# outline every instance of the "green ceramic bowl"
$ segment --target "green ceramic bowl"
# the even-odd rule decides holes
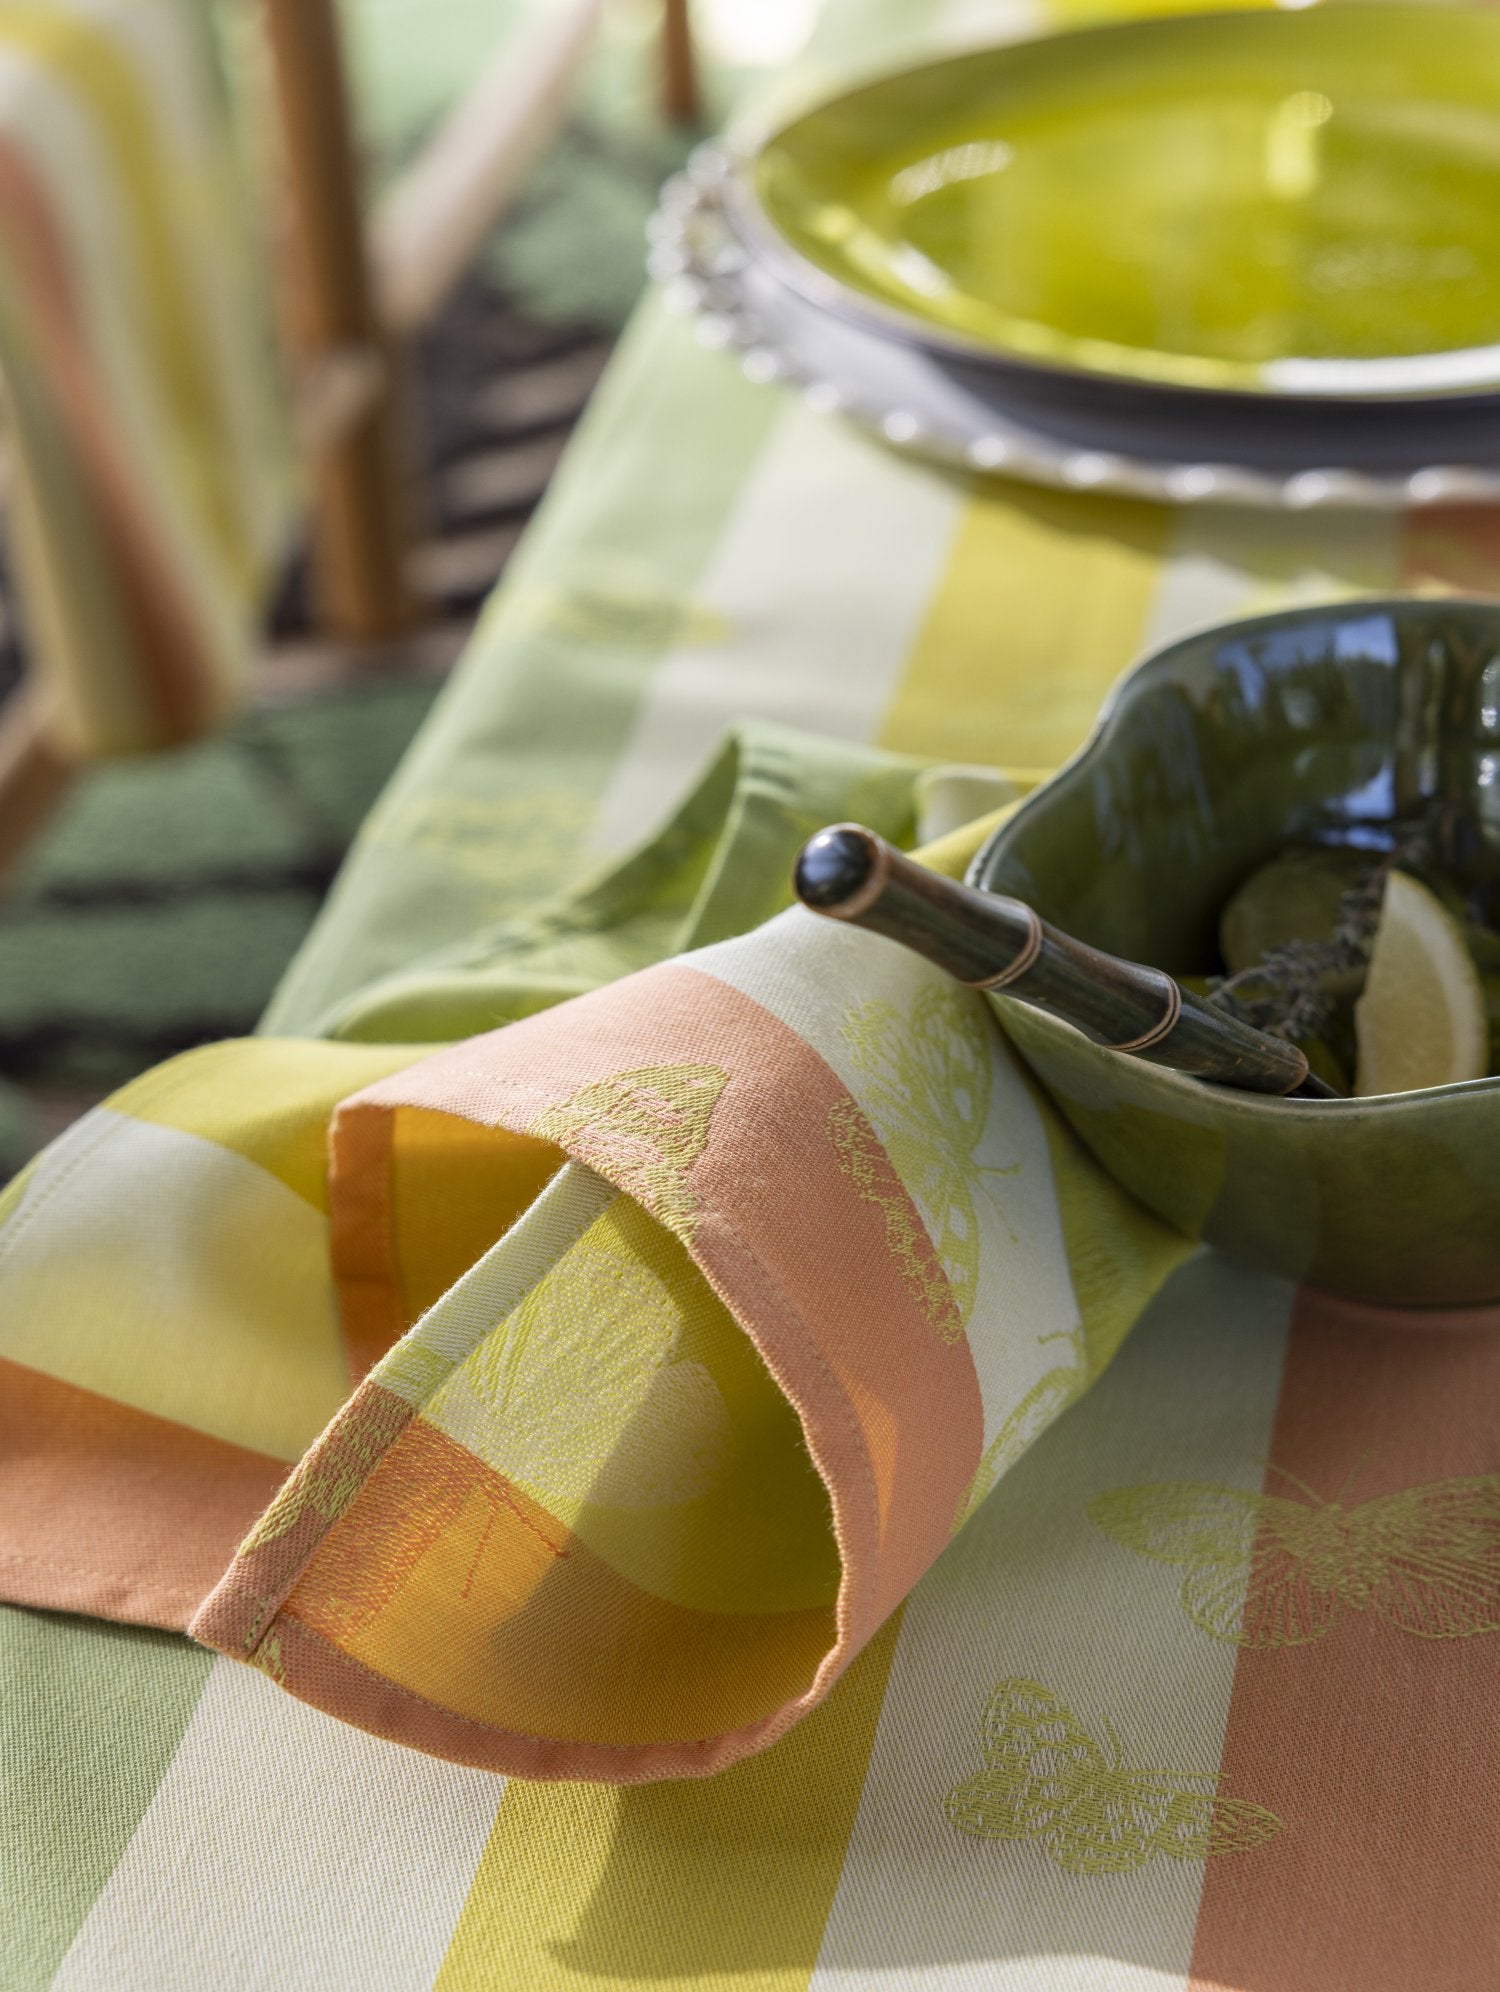
[[[1500,386],[1500,17],[1491,10],[1383,4],[1136,21],[969,52],[883,77],[812,108],[760,142],[741,179],[744,201],[791,280],[837,311],[959,355],[1180,388],[1297,396],[1424,395]]]
[[[1390,823],[1441,798],[1452,864],[1500,897],[1500,604],[1410,598],[1301,609],[1204,631],[1143,662],[1117,686],[1088,745],[984,846],[969,874],[972,885],[1021,897],[1079,939],[1182,975],[1218,969],[1216,927],[1222,904],[1249,873],[1290,841],[1380,844]],[[1210,1086],[1100,1048],[1043,1012],[994,996],[1006,1032],[1082,1138],[1119,1181],[1172,1223],[1239,1258],[1347,1295],[1398,1306],[1464,1306],[1500,1300],[1500,1077],[1402,1095],[1323,1102],[1278,1101]]]

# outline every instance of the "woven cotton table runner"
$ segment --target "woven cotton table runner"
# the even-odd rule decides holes
[[[1433,1638],[1362,1562],[1293,1560],[1284,1588],[1252,1553],[1262,1522],[1326,1532],[1331,1505],[1365,1545],[1394,1518],[1406,1529],[1500,1473],[1494,1338],[1437,1331],[1418,1337],[1194,1253],[1163,1280],[1103,1374],[1023,1453],[821,1703],[773,1745],[710,1777],[632,1784],[509,1777],[386,1742],[297,1699],[260,1669],[136,1626],[22,1610],[0,1612],[4,1974],[15,1986],[750,1987],[1253,1988],[1253,1992],[1475,1991],[1496,1981],[1495,1636],[1472,1618]],[[321,1135],[337,1103],[446,1042],[491,1030],[523,983],[529,1008],[733,933],[611,906],[604,927],[632,937],[619,954],[571,915],[568,970],[553,975],[512,924],[676,814],[728,724],[745,714],[933,760],[993,763],[1024,787],[1078,745],[1107,686],[1134,655],[1199,623],[1288,600],[1408,586],[1495,587],[1494,518],[1456,506],[1399,519],[1185,513],[947,480],[745,382],[651,306],[633,331],[513,579],[482,624],[463,670],[381,806],[267,1022],[285,1040],[335,1030],[339,1045],[247,1047],[240,1098],[263,1098],[267,1200],[246,1210],[244,1261],[263,1277],[320,1249]],[[244,1468],[211,1541],[200,1526],[161,1616],[180,1624],[349,1391],[348,1353],[330,1304],[307,1335],[292,1311],[276,1377],[304,1352],[301,1423],[251,1365],[211,1380],[241,1419],[213,1453]],[[1013,8],[830,7],[821,70],[1015,24]],[[142,1505],[52,1548],[57,1565],[115,1569]],[[147,1108],[128,1140],[206,1141],[244,1181],[207,1110],[181,1128]],[[182,1386],[163,1416],[190,1451],[199,1374],[179,1359],[152,1372]],[[134,1244],[169,1200],[143,1190],[122,1223]],[[485,1536],[477,1496],[456,1592]],[[122,1403],[119,1375],[71,1386]],[[1047,1783],[1067,1785],[1068,1817],[1048,1815]],[[1089,1292],[1086,1261],[1067,1240],[1069,1272]]]
[[[1492,1411],[1500,1337],[1432,1315],[1409,1324],[1222,1264],[1146,1214],[1101,1171],[1018,1064],[984,1001],[893,945],[795,910],[440,1051],[265,1039],[189,1053],[83,1120],[8,1191],[0,1214],[5,1584],[14,1599],[192,1632],[360,1744],[448,1760],[448,1776],[511,1777],[495,1833],[536,1779],[577,1792],[705,1779],[706,1818],[732,1819],[736,1777],[784,1794],[806,1756],[839,1745],[816,1804],[842,1807],[842,1857],[797,1854],[783,1883],[824,1902],[824,1947],[852,1890],[850,1941],[905,1944],[942,1875],[930,1944],[953,1942],[964,1888],[996,1890],[1008,1943],[1018,1916],[1051,1961],[1086,1932],[1115,1961],[1131,1940],[1215,1984],[1202,1959],[1261,1952],[1284,1928],[1269,1905],[1338,1858],[1379,1877],[1407,1844],[1375,1785],[1346,1821],[1348,1754],[1438,1660],[1411,1758],[1378,1760],[1410,1804],[1459,1776],[1489,1702],[1500,1617],[1500,1451]],[[800,760],[814,816],[858,793],[893,835],[911,820],[913,764],[750,730],[716,763],[662,839],[575,896],[515,925],[509,987],[493,952],[488,1000],[525,1011],[553,961],[607,970],[609,906],[625,951],[695,926],[739,879],[753,904],[767,876],[735,862],[746,848],[787,868],[801,828],[788,785]],[[861,1880],[861,1820],[906,1791]],[[1312,1984],[1300,1933],[1276,1982]],[[957,870],[983,825],[930,853]],[[474,1002],[473,971],[457,968],[449,1000]],[[1339,1972],[1359,1933],[1337,1914]],[[639,1911],[609,1911],[607,1948]],[[1476,1914],[1466,1956],[1493,1936]]]

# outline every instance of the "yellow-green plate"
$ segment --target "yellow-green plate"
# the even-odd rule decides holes
[[[758,146],[739,174],[740,222],[792,283],[829,308],[955,354],[1172,387],[1339,398],[1481,395],[1500,387],[1500,13],[1434,7],[1344,6],[1144,21],[967,53],[871,82],[796,118]]]

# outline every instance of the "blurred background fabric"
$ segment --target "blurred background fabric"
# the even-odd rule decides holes
[[[289,526],[290,454],[272,357],[265,276],[256,254],[215,46],[200,10],[182,0],[139,0],[105,9],[80,0],[0,13],[0,362],[7,387],[10,545],[28,648],[55,734],[73,755],[97,756],[184,742],[219,723],[242,694],[263,599]]]
[[[189,502],[206,469],[230,463],[255,529],[233,580],[200,601],[207,685],[227,702],[240,696],[258,599],[272,585],[269,650],[256,660],[251,704],[230,727],[165,756],[100,763],[75,790],[0,904],[0,1178],[91,1101],[175,1050],[250,1030],[311,921],[353,835],[415,730],[537,502],[644,280],[643,228],[660,184],[694,142],[660,116],[653,89],[654,8],[625,2],[609,11],[570,117],[530,174],[517,201],[412,357],[410,474],[423,508],[418,580],[435,609],[418,633],[358,657],[315,629],[304,559],[287,542],[290,456],[272,360],[266,273],[248,220],[245,182],[260,167],[254,15],[201,0],[130,0],[156,60],[178,65],[207,165],[175,178],[170,217],[196,266],[185,299],[202,307],[233,384],[255,386],[256,434],[231,451],[189,424],[174,486],[144,430],[127,441],[178,535],[205,528]],[[526,29],[548,0],[344,0],[341,13],[356,119],[372,193],[389,186],[497,43]],[[117,646],[133,625],[96,592],[53,588],[25,529],[25,495],[37,479],[13,479],[0,573],[0,702],[42,637],[34,604],[58,598],[71,610],[63,653],[80,736],[103,748],[140,744],[153,719],[124,700],[140,676]],[[795,42],[814,10],[803,0],[780,0],[759,23],[735,22],[725,7],[703,9],[715,104]],[[50,129],[67,40],[53,65],[5,54],[0,122]],[[117,330],[104,359],[148,369],[146,386],[117,397],[160,428],[175,415],[170,376],[148,376],[156,348]],[[14,417],[22,462],[72,463],[57,440],[58,406],[44,397]],[[100,173],[87,184],[48,182],[62,205],[125,199]],[[129,276],[81,255],[105,330],[114,322],[101,287]],[[87,0],[63,0],[56,33],[97,34]],[[18,329],[0,316],[0,365],[16,378]],[[182,563],[202,577],[220,571],[191,546]],[[84,637],[102,617],[106,637],[89,650]]]

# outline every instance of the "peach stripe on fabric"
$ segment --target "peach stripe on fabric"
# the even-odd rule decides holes
[[[1250,1856],[1208,1862],[1190,1980],[1197,1992],[1466,1992],[1500,1984],[1500,1929],[1495,1878],[1500,1872],[1500,1724],[1500,1631],[1427,1638],[1345,1605],[1323,1636],[1307,1644],[1239,1654],[1222,1765],[1227,1790],[1251,1793],[1283,1819],[1283,1831]],[[1500,1473],[1500,1309],[1464,1332],[1433,1327],[1415,1312],[1410,1326],[1392,1325],[1392,1314],[1304,1291],[1294,1317],[1272,1449],[1275,1464],[1346,1507],[1441,1480]],[[1297,1499],[1292,1482],[1272,1471],[1265,1492]]]
[[[8,1547],[0,1553],[7,1597],[14,1602],[183,1631],[243,1537],[287,1475],[286,1465],[0,1358],[0,1501]]]
[[[1412,509],[1405,516],[1402,539],[1402,585],[1413,590],[1437,587],[1491,594],[1500,553],[1500,514],[1493,505],[1453,503]]]
[[[334,1522],[416,1414],[408,1402],[366,1378],[285,1483],[271,1527],[260,1526],[207,1595],[188,1629],[196,1640],[240,1660],[251,1660],[279,1608]]]

